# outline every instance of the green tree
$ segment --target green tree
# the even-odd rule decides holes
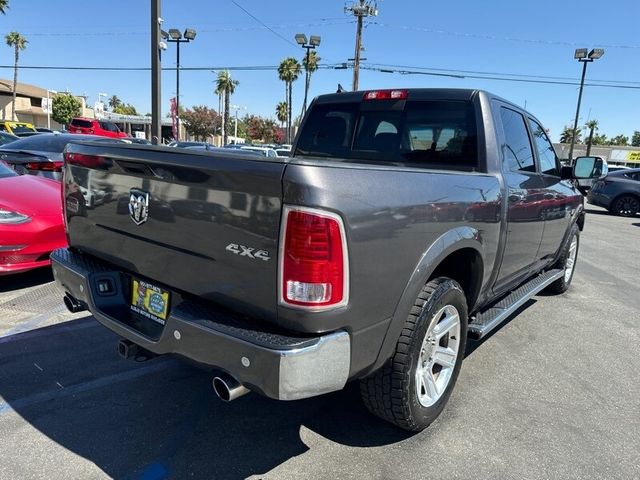
[[[6,11],[9,7],[9,1],[7,0],[0,0],[0,13],[4,15],[5,13],[6,15]]]
[[[8,33],[5,37],[6,44],[10,47],[14,48],[14,75],[12,91],[13,102],[12,103],[12,120],[16,120],[15,114],[16,102],[18,73],[19,53],[20,51],[25,49],[28,42],[25,37],[14,31]]]
[[[317,71],[319,63],[321,59],[317,54],[315,50],[311,50],[308,55],[309,56],[305,55],[302,62],[302,66],[307,73],[305,83],[305,92],[303,105],[301,117],[306,112],[307,104],[307,99],[311,81],[311,77],[314,72]]]
[[[57,122],[64,125],[68,124],[72,118],[80,116],[82,104],[80,100],[74,96],[68,93],[62,93],[54,96],[52,103],[52,118]]]
[[[631,145],[636,147],[640,147],[640,131],[634,131],[631,140]]]
[[[223,122],[224,128],[223,141],[223,145],[226,145],[228,141],[229,129],[229,115],[231,95],[235,92],[236,87],[239,85],[239,81],[232,79],[230,72],[227,69],[218,73],[216,84],[216,91],[223,93],[224,103],[224,111]]]
[[[620,134],[616,136],[611,138],[610,143],[611,145],[620,146],[624,146],[628,145],[629,139],[629,137]]]
[[[279,102],[276,107],[276,117],[279,122],[280,122],[281,126],[285,126],[284,125],[287,120],[288,110],[287,103],[285,102]]]
[[[598,129],[598,121],[596,120],[590,120],[585,123],[585,127],[590,130],[589,131],[589,136],[587,142],[587,147],[586,156],[590,155],[591,148],[593,139],[594,131]]]
[[[206,137],[213,134],[216,127],[219,122],[219,116],[215,110],[203,105],[204,106],[195,106],[190,109],[185,109],[181,116],[181,122],[188,133],[198,139],[206,139]]]
[[[133,105],[129,104],[120,104],[113,109],[113,112],[116,113],[124,115],[138,115],[138,113],[136,109]]]
[[[113,95],[108,99],[108,104],[111,108],[114,113],[115,109],[122,105],[122,102],[117,95]]]
[[[593,145],[608,145],[609,141],[606,135],[604,134],[599,134],[595,133],[592,142]]]
[[[573,130],[570,126],[565,126],[562,133],[560,137],[560,143],[567,143],[567,144],[571,143],[572,139],[572,134]],[[575,132],[575,143],[581,143],[581,133],[580,129],[576,129]]]
[[[292,137],[292,84],[298,79],[301,72],[301,67],[299,62],[293,57],[287,57],[279,64],[278,71],[279,79],[285,83],[287,97],[286,102],[288,106],[286,132],[286,137],[287,143],[291,143]]]

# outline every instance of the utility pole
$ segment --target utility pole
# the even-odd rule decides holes
[[[152,116],[151,123],[151,140],[153,144],[162,144],[161,121],[161,50],[166,48],[166,44],[161,39],[161,25],[162,21],[161,14],[161,0],[151,0],[151,92],[152,96],[151,103],[151,112]]]
[[[378,15],[377,5],[375,1],[365,0],[359,0],[359,2],[354,2],[349,6],[345,6],[345,13],[352,13],[357,19],[356,39],[354,61],[353,88],[354,91],[358,90],[359,82],[359,70],[361,57],[362,43],[362,30],[364,17],[374,16]]]

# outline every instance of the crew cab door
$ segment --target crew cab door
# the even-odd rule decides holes
[[[529,116],[528,120],[535,152],[537,157],[540,171],[542,198],[542,212],[545,223],[543,235],[538,254],[542,260],[552,260],[557,252],[568,229],[573,212],[580,202],[580,197],[568,180],[561,180],[560,174],[561,170],[555,151],[542,126]]]
[[[507,198],[506,236],[502,260],[497,280],[494,288],[495,292],[501,292],[523,279],[532,271],[539,258],[538,252],[543,235],[544,225],[543,207],[544,203],[544,193],[540,175],[537,171],[525,118],[521,113],[505,105],[496,102],[497,109],[496,120],[502,124],[502,129],[497,129],[502,152],[502,168]]]

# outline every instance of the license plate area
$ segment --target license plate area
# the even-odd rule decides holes
[[[149,319],[158,324],[165,325],[169,312],[171,292],[139,278],[132,276],[130,284],[130,308],[132,312],[142,317]]]

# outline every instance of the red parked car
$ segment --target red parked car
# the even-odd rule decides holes
[[[62,216],[60,182],[31,175],[19,175],[0,160],[0,275],[24,271],[50,265],[49,254],[56,249],[67,245]]]
[[[104,120],[99,120],[79,117],[71,120],[68,130],[71,133],[88,134],[116,138],[121,138],[128,137],[128,135],[120,130],[116,124],[112,122]]]

